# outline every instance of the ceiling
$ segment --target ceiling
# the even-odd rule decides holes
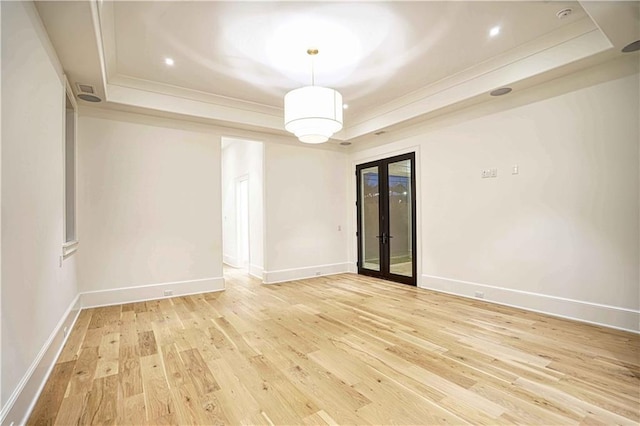
[[[489,91],[502,86],[525,87],[528,81],[539,83],[546,74],[552,79],[563,69],[574,71],[577,63],[586,66],[622,55],[621,47],[640,38],[640,15],[638,2],[557,2],[553,1],[515,2],[221,2],[159,1],[112,2],[106,1],[38,2],[37,7],[75,92],[77,83],[94,85],[105,107],[192,118],[230,127],[284,134],[282,100],[287,91],[310,84],[312,63],[305,51],[312,46],[320,51],[313,63],[316,84],[340,90],[347,105],[344,130],[335,136],[336,141],[347,140],[428,116],[435,111],[454,108],[474,98],[490,100]],[[571,15],[558,19],[558,11],[571,8]],[[494,27],[501,29],[495,37],[489,34]],[[165,58],[172,58],[174,65],[166,65]]]

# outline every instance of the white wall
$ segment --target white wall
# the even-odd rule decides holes
[[[421,286],[472,297],[476,291],[484,292],[485,298],[498,302],[633,330],[639,329],[639,166],[639,76],[634,74],[505,111],[440,127],[431,125],[391,144],[354,153],[353,164],[393,151],[418,147],[419,163],[420,248]],[[498,168],[498,178],[480,179],[481,169]],[[518,164],[519,174],[511,175],[512,166]]]
[[[64,88],[61,68],[32,3],[1,2],[2,82],[1,246],[1,303],[1,381],[1,404],[0,421],[18,422],[35,395],[49,365],[63,342],[57,333],[70,315],[77,292],[75,271],[76,257],[72,255],[61,264],[63,237],[63,158]],[[19,398],[21,389],[25,398]]]
[[[220,178],[220,136],[209,131],[168,119],[157,119],[135,114],[99,112],[89,109],[82,110],[79,119],[79,234],[82,240],[82,248],[78,254],[80,291],[93,293],[82,295],[83,304],[119,303],[125,300],[162,297],[165,290],[173,290],[174,294],[222,289],[221,183]]]
[[[264,220],[263,193],[264,189],[263,168],[264,157],[262,143],[235,139],[223,139],[222,166],[223,232],[223,258],[225,262],[233,266],[238,266],[237,242],[236,205],[236,186],[238,178],[249,176],[249,216],[250,262],[249,269],[250,273],[261,279],[264,267],[264,241],[263,236]]]
[[[222,129],[127,113],[84,108],[79,117],[79,232],[83,248],[78,252],[80,289],[84,305],[117,303],[134,298],[161,297],[165,288],[180,292],[222,288],[222,234],[221,153],[220,142]],[[227,155],[234,157],[234,166],[228,169],[230,175],[241,176],[247,171],[252,175],[251,200],[257,200],[263,187],[265,196],[264,215],[257,211],[251,221],[251,244],[252,272],[259,275],[263,267],[265,283],[348,271],[348,241],[345,233],[347,188],[344,176],[347,166],[347,154],[329,149],[317,149],[273,141],[264,135],[255,135],[264,140],[264,183],[260,182],[260,144],[230,147]],[[273,235],[264,253],[259,253],[264,244],[260,239],[260,216],[264,217],[263,242]]]
[[[348,165],[348,155],[342,152],[322,149],[316,149],[301,145],[265,144],[265,199],[266,221],[265,238],[267,242],[265,257],[265,283],[347,271],[349,267],[348,260],[348,239],[345,231],[347,206],[347,182],[344,178]]]
[[[1,411],[3,406],[2,391],[2,328],[0,325],[0,409]],[[2,246],[0,242],[0,320],[2,317]],[[2,163],[1,159],[2,157],[1,153],[2,139],[2,102],[0,101],[0,189],[2,180],[1,177]],[[0,71],[2,68],[2,21],[2,7],[0,7]],[[2,207],[2,200],[0,195],[0,240],[1,242],[2,230]],[[0,100],[2,99],[2,85],[0,80]],[[0,194],[1,196],[1,189]]]

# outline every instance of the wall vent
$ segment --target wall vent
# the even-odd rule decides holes
[[[78,90],[83,93],[94,94],[95,92],[93,86],[85,84],[77,83],[76,83]]]

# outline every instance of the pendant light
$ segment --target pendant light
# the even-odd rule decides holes
[[[287,93],[284,98],[284,115],[285,129],[295,135],[301,142],[313,144],[324,143],[335,133],[342,129],[343,119],[342,97],[340,93],[330,88],[315,86],[315,79],[313,63],[313,57],[319,53],[318,49],[308,49],[307,53],[312,59],[312,85],[296,89]]]

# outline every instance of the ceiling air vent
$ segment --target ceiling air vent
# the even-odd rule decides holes
[[[76,83],[76,87],[78,88],[78,92],[77,97],[82,100],[89,102],[102,102],[101,98],[97,96],[94,87],[90,85],[86,84]]]

